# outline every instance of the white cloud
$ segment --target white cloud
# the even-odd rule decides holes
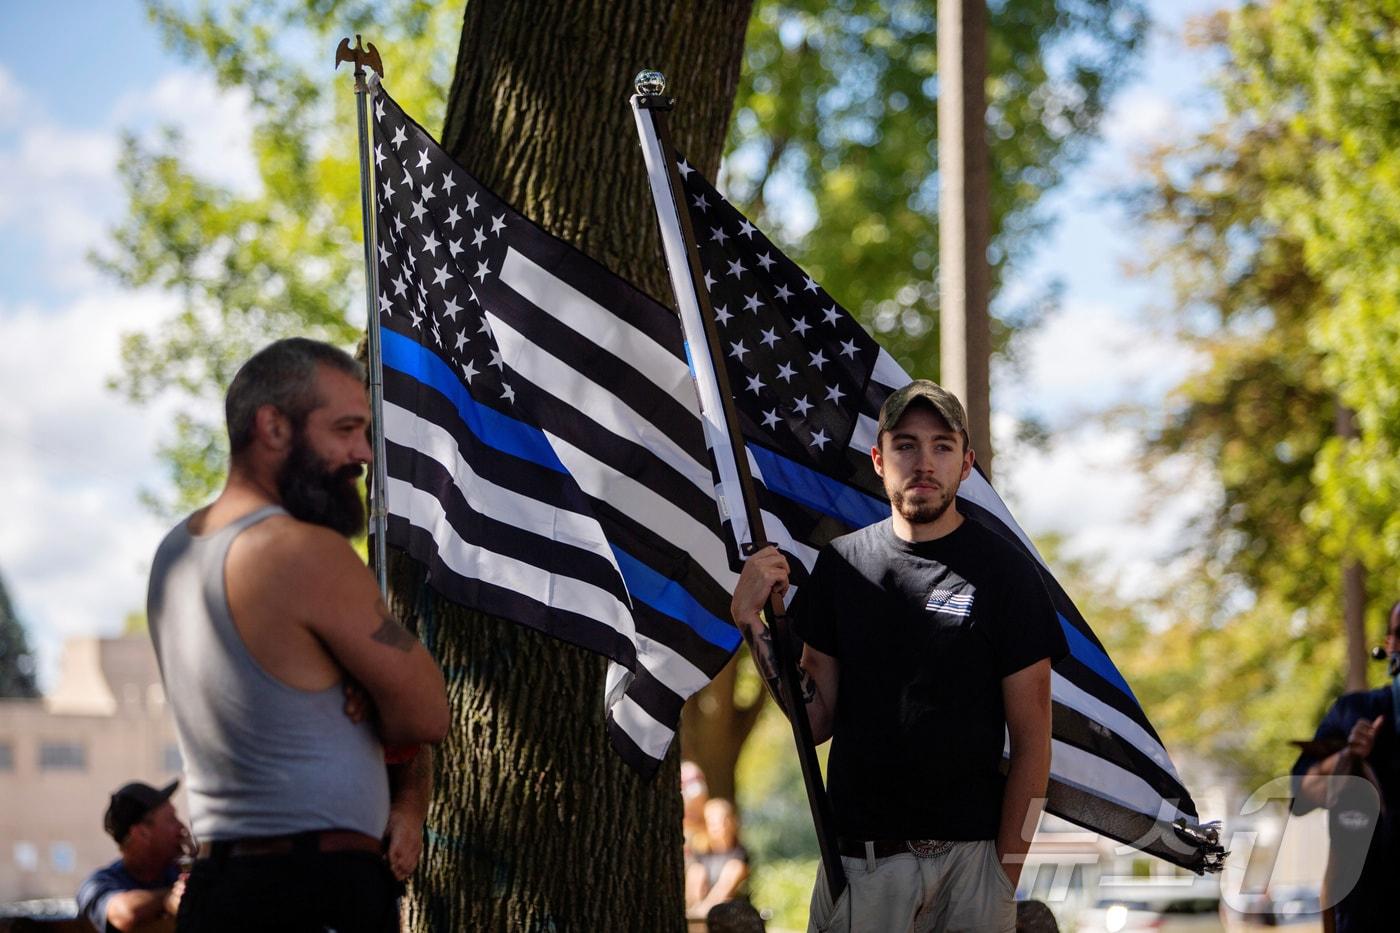
[[[1104,303],[1071,302],[1054,315],[1041,329],[1032,335],[1022,353],[1023,370],[1018,379],[997,385],[997,401],[1001,407],[1024,414],[1050,415],[1056,425],[1080,419],[1120,403],[1156,403],[1200,363],[1195,353],[1185,345]]]
[[[1134,154],[1145,150],[1152,146],[1180,136],[1185,119],[1181,109],[1172,98],[1153,88],[1137,85],[1116,97],[1102,123],[1102,135],[1110,146],[1125,153]]]
[[[26,104],[26,95],[14,77],[13,73],[0,61],[0,130],[7,129],[17,124]]]
[[[141,92],[129,94],[116,101],[102,126],[76,129],[59,124],[44,114],[28,114],[10,138],[0,143],[0,247],[13,236],[38,241],[45,264],[42,275],[63,290],[110,287],[86,261],[87,253],[101,245],[123,209],[121,186],[115,169],[120,152],[119,134],[127,129],[146,134],[165,124],[179,127],[186,141],[189,167],[201,177],[245,193],[256,192],[259,182],[250,142],[249,96],[246,91],[223,91],[209,78],[187,71],[174,71]],[[24,90],[7,71],[0,70],[0,127],[6,126],[11,110],[23,106]]]
[[[44,246],[46,257],[54,264],[52,274],[66,279],[75,271],[84,273],[84,254],[98,243],[105,229],[106,219],[115,210],[117,189],[114,169],[118,151],[116,138],[103,132],[69,130],[50,123],[30,123],[18,136],[15,147],[0,150],[0,225],[21,227],[26,238],[38,237]]]
[[[113,105],[114,125],[147,129],[169,125],[179,129],[184,138],[189,167],[201,178],[230,187],[242,194],[254,194],[260,189],[260,179],[251,149],[252,132],[251,94],[244,88],[222,89],[210,75],[185,69],[167,73],[146,90],[126,94]]]
[[[996,484],[1019,521],[1031,536],[1057,534],[1064,538],[1066,556],[1091,562],[1099,584],[1115,587],[1126,598],[1153,596],[1168,575],[1163,572],[1174,562],[1189,523],[1211,500],[1214,488],[1207,473],[1186,462],[1166,463],[1156,478],[1173,491],[1169,497],[1153,491],[1153,478],[1144,472],[1137,458],[1141,438],[1129,430],[1091,422],[1056,432],[1048,446],[1036,448],[1014,441],[1014,420],[1004,415],[997,425],[998,452]]]
[[[0,396],[12,402],[0,408],[0,454],[4,457],[6,505],[0,524],[0,567],[39,656],[41,682],[50,687],[62,641],[71,636],[115,632],[126,612],[144,607],[146,567],[165,526],[137,501],[140,488],[164,489],[165,478],[154,452],[169,430],[168,406],[140,411],[106,389],[106,380],[119,370],[120,336],[128,331],[153,330],[177,309],[172,296],[126,291],[91,268],[84,254],[101,244],[123,207],[116,167],[120,131],[147,133],[164,124],[176,124],[185,135],[190,168],[203,177],[245,192],[256,189],[257,175],[251,152],[247,93],[221,91],[211,79],[186,70],[172,71],[141,92],[114,99],[105,119],[75,129],[40,111],[10,71],[0,71],[0,202],[0,251],[12,244],[36,244],[41,263],[16,269],[19,294],[64,296],[42,304],[0,305]]]
[[[114,632],[127,612],[144,606],[144,574],[163,525],[136,501],[139,487],[159,487],[163,479],[153,453],[169,422],[160,412],[137,410],[106,389],[105,380],[118,369],[119,334],[131,329],[152,327],[174,307],[168,297],[128,294],[105,297],[88,296],[60,309],[0,308],[5,340],[0,342],[0,396],[21,402],[0,407],[0,448],[5,455],[7,504],[0,543],[0,565],[40,658],[41,676],[51,678],[63,638],[75,635]]]

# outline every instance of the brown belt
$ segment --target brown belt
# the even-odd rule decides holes
[[[379,853],[381,846],[380,840],[362,833],[345,830],[326,830],[289,835],[223,840],[201,843],[198,852],[198,858],[219,858],[282,855],[290,854],[298,850],[325,853],[359,851]]]
[[[945,854],[953,845],[953,841],[927,839],[911,840],[871,840],[874,858],[882,858],[903,854],[914,854],[921,857],[936,857]],[[841,855],[854,858],[867,858],[866,841],[839,837],[838,848]]]

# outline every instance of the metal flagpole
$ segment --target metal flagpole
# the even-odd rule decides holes
[[[747,541],[746,551],[760,549],[767,538],[733,401],[708,291],[697,284],[704,278],[665,115],[674,102],[665,96],[665,78],[660,72],[645,71],[636,76],[637,94],[631,100],[639,131],[671,279],[688,346],[708,348],[709,365],[701,365],[694,350],[689,351],[707,431],[714,443],[721,488],[719,497],[722,516],[730,520],[739,541]],[[778,676],[777,695],[792,727],[832,902],[838,899],[846,886],[829,798],[825,791],[789,638],[789,621],[780,597],[774,595],[763,609],[764,622],[773,633],[772,644]],[[724,490],[739,489],[742,503],[727,502]]]
[[[383,76],[383,66],[378,52],[372,42],[366,48],[361,45],[361,38],[357,33],[355,47],[351,49],[348,38],[342,39],[336,53],[336,69],[343,60],[353,63],[358,116],[359,152],[365,267],[370,399],[371,407],[372,475],[369,488],[370,496],[369,521],[372,563],[381,593],[388,600],[386,547],[387,511],[385,500],[387,481],[383,419],[383,378],[380,325],[377,309],[378,283],[376,253],[377,246],[372,173],[372,126],[368,118],[368,99]],[[366,79],[365,65],[374,70],[376,78]]]

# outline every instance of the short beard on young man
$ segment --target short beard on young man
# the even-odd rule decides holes
[[[348,464],[334,470],[328,468],[325,462],[306,442],[302,431],[294,433],[291,449],[277,476],[277,485],[282,505],[290,515],[300,520],[328,527],[346,537],[353,537],[365,530],[365,507],[356,480],[361,474],[360,464]]]
[[[886,492],[895,510],[901,517],[912,525],[921,525],[932,524],[944,515],[953,501],[957,491],[940,491],[936,499],[922,502],[916,505],[909,502],[905,496],[903,490],[886,488]]]

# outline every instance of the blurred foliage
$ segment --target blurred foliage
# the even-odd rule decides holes
[[[132,609],[125,614],[122,621],[121,632],[123,636],[144,635],[149,631],[148,616],[144,610]]]
[[[218,402],[237,365],[266,341],[298,332],[350,346],[356,339],[362,281],[354,106],[346,70],[332,78],[331,53],[341,36],[362,31],[384,52],[394,95],[432,132],[440,128],[461,27],[461,2],[341,0],[239,0],[217,4],[150,1],[150,16],[169,44],[214,75],[222,87],[247,92],[259,190],[233,191],[200,178],[189,168],[179,136],[126,140],[120,169],[129,197],[128,215],[97,262],[125,285],[161,287],[182,297],[184,310],[153,332],[127,335],[115,387],[135,403],[172,395],[180,407],[160,454],[169,469],[174,498],[145,497],[160,512],[179,513],[204,502],[218,485],[226,454]],[[726,178],[740,206],[768,228],[914,372],[937,373],[936,4],[931,0],[763,0],[751,20],[744,72],[729,143]],[[1083,150],[1147,27],[1140,0],[1009,0],[991,5],[988,53],[994,261],[998,277],[1046,225],[1036,206]],[[1000,312],[996,344],[1041,317],[1054,298],[1048,291]],[[805,205],[817,223],[810,230],[792,231],[770,207],[779,201]]]
[[[1342,403],[1355,412],[1359,438],[1331,438],[1324,446],[1315,475],[1319,494],[1307,516],[1326,555],[1356,555],[1377,577],[1380,592],[1395,593],[1400,552],[1400,372],[1400,94],[1400,3],[1390,0],[1291,0],[1245,11],[1231,37],[1231,47],[1243,78],[1232,95],[1235,108],[1256,118],[1269,114],[1294,152],[1306,150],[1308,157],[1280,167],[1280,182],[1270,193],[1265,207],[1271,218],[1302,243],[1304,262],[1325,288],[1329,301],[1311,323],[1309,340],[1323,358],[1323,377]]]
[[[820,861],[817,857],[780,860],[763,864],[755,870],[750,882],[751,901],[758,909],[771,917],[767,928],[798,931],[807,929],[812,889]]]
[[[0,577],[0,699],[18,699],[38,697],[35,657],[29,646],[25,627],[18,617],[2,577]]]
[[[296,334],[312,336],[352,349],[363,328],[351,322],[364,293],[355,104],[348,67],[331,72],[335,45],[346,32],[368,31],[380,46],[394,48],[390,74],[396,98],[433,129],[441,123],[460,27],[460,6],[411,0],[386,6],[366,0],[241,0],[219,4],[148,3],[148,15],[169,45],[213,73],[221,87],[241,89],[248,97],[253,160],[261,183],[255,191],[234,191],[199,178],[185,161],[183,140],[172,131],[150,141],[127,136],[119,166],[129,201],[128,215],[96,262],[124,285],[157,287],[181,296],[183,309],[153,332],[125,335],[121,371],[111,384],[136,404],[164,395],[178,401],[172,432],[159,451],[175,491],[172,499],[146,492],[146,501],[163,514],[182,513],[207,501],[221,482],[227,453],[221,413],[223,392],[239,364],[267,341]]]
[[[773,702],[766,705],[741,754],[736,771],[737,801],[742,820],[741,840],[751,856],[750,896],[756,908],[773,912],[772,926],[796,930],[806,929],[811,890],[819,860],[818,846],[790,725]],[[823,767],[830,744],[818,748]]]
[[[1163,733],[1199,748],[1254,780],[1285,772],[1295,753],[1286,740],[1306,737],[1344,684],[1340,570],[1343,558],[1359,559],[1367,569],[1372,595],[1395,593],[1400,552],[1400,468],[1393,449],[1400,434],[1400,265],[1400,159],[1400,105],[1400,3],[1278,0],[1215,15],[1196,23],[1194,39],[1225,57],[1216,81],[1224,113],[1217,123],[1195,138],[1163,149],[1147,159],[1147,183],[1131,197],[1138,217],[1157,236],[1146,271],[1168,275],[1177,289],[1170,327],[1203,354],[1207,367],[1177,388],[1164,424],[1151,434],[1150,454],[1157,461],[1183,454],[1214,466],[1219,492],[1183,553],[1189,555],[1152,614],[1164,623],[1140,634],[1146,650],[1127,639],[1120,660],[1154,698],[1144,701]],[[1354,410],[1361,437],[1349,441],[1337,435],[1339,402]],[[1378,636],[1389,598],[1371,600],[1366,631]]]
[[[749,27],[745,66],[730,135],[724,183],[739,208],[777,239],[797,262],[861,320],[909,371],[934,376],[938,367],[937,312],[937,46],[935,0],[766,0],[757,4]],[[1122,82],[1147,27],[1146,14],[1138,0],[1007,0],[989,5],[987,64],[988,137],[991,148],[992,279],[998,283],[1012,260],[1024,254],[1048,222],[1038,209],[1041,197],[1058,184],[1093,136],[1111,94]],[[1044,312],[1045,295],[1021,308],[1001,308],[994,341],[1003,347],[1011,331],[1031,324]],[[815,221],[810,230],[792,228],[794,198]]]

